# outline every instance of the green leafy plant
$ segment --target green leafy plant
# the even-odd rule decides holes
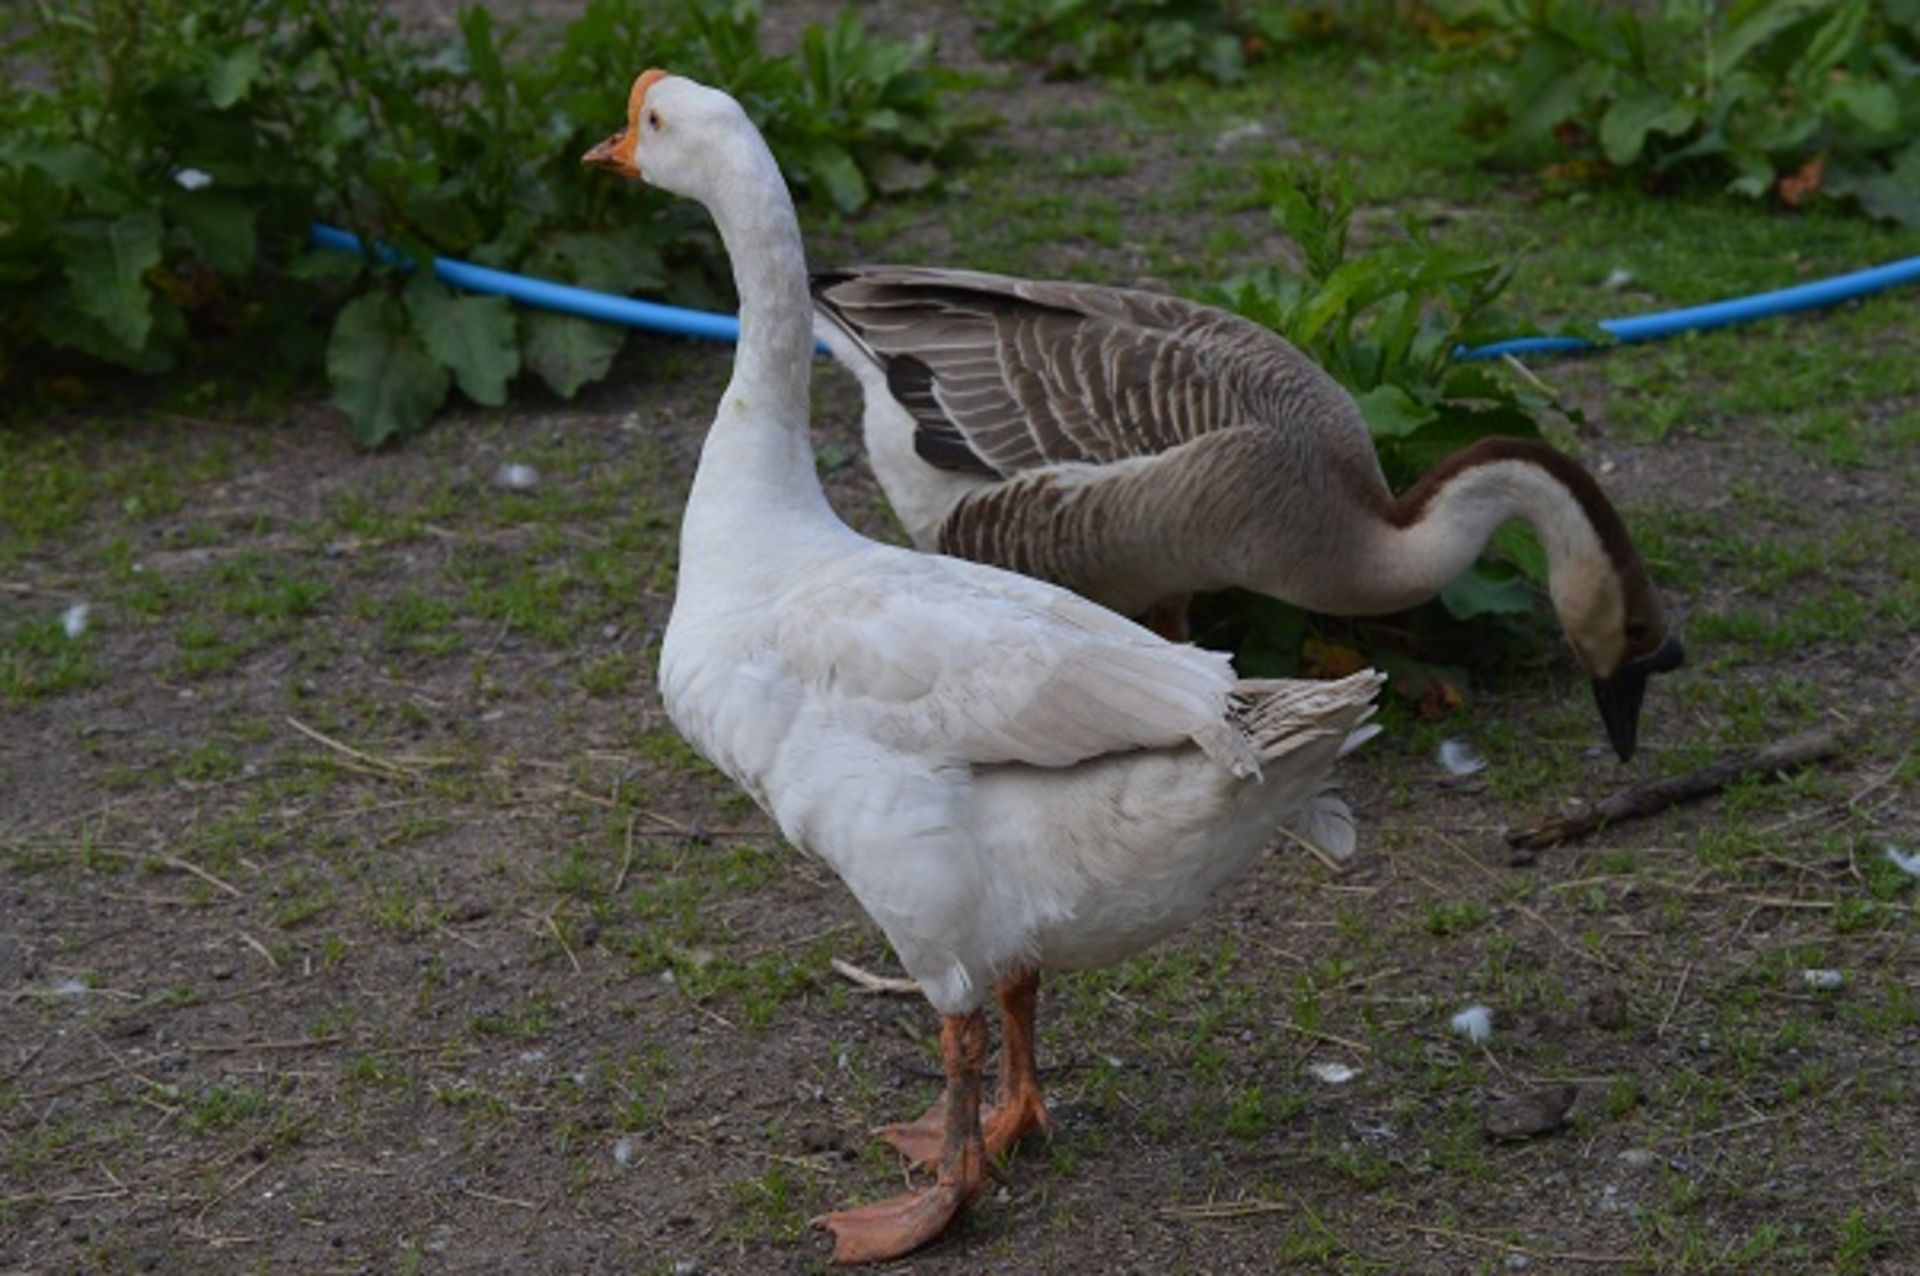
[[[1520,146],[1551,137],[1571,155],[1549,172],[1573,176],[1622,170],[1651,175],[1692,171],[1712,176],[1744,196],[1776,195],[1795,206],[1823,193],[1855,200],[1872,215],[1920,226],[1920,5],[1912,0],[1744,0],[1729,4],[1665,0],[1656,6],[1590,5],[1558,0],[1510,0],[1501,22],[1511,63],[1504,101],[1483,103],[1475,113],[1480,126]]]
[[[454,291],[412,266],[444,255],[613,292],[643,291],[702,306],[722,303],[726,273],[706,224],[681,202],[640,199],[578,163],[580,153],[623,120],[627,89],[637,71],[656,62],[735,90],[759,122],[798,188],[851,212],[878,195],[929,185],[966,128],[942,104],[947,77],[930,68],[931,45],[870,39],[853,11],[804,32],[798,59],[770,59],[757,50],[758,4],[591,0],[559,38],[539,48],[477,5],[461,12],[453,41],[430,41],[367,0],[94,0],[77,6],[34,0],[10,50],[42,73],[0,88],[0,289],[8,304],[0,329],[0,378],[79,359],[154,375],[188,359],[325,371],[361,442],[374,446],[418,429],[456,388],[474,403],[498,405],[524,372],[566,397],[608,372],[626,331]],[[315,219],[344,226],[380,249],[364,256],[311,250],[307,229]]]
[[[1248,56],[1266,47],[1281,20],[1270,7],[1225,0],[1025,0],[991,0],[982,7],[989,23],[982,45],[990,55],[1044,63],[1053,75],[1120,74],[1144,79],[1197,74],[1224,84],[1243,79]]]
[[[1261,180],[1276,224],[1299,249],[1299,270],[1267,266],[1229,281],[1214,300],[1278,331],[1352,391],[1362,410],[1390,485],[1401,490],[1443,457],[1487,435],[1540,437],[1540,421],[1549,411],[1579,419],[1538,385],[1519,381],[1494,364],[1456,360],[1456,349],[1515,334],[1523,327],[1496,309],[1512,269],[1435,243],[1417,219],[1404,222],[1402,238],[1356,253],[1348,240],[1354,206],[1349,181],[1334,169],[1303,163],[1267,171]],[[1514,524],[1495,536],[1494,552],[1443,591],[1438,607],[1454,621],[1529,617],[1545,573],[1544,556],[1528,531]],[[1250,649],[1262,669],[1291,668],[1310,639],[1301,613],[1270,600],[1261,600],[1241,617],[1243,653]]]

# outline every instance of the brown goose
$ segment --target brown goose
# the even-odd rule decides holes
[[[1239,586],[1330,615],[1390,613],[1428,600],[1472,563],[1501,524],[1518,517],[1534,530],[1548,556],[1550,596],[1565,634],[1592,683],[1611,744],[1623,761],[1631,757],[1648,676],[1678,667],[1684,657],[1624,524],[1589,472],[1572,457],[1533,439],[1487,438],[1445,459],[1397,498],[1387,485],[1359,407],[1348,392],[1292,345],[1265,327],[1223,310],[1149,292],[933,268],[870,266],[814,275],[815,333],[863,385],[865,440],[878,478],[916,545],[1046,578],[1174,636],[1184,636],[1186,599],[1194,592]]]

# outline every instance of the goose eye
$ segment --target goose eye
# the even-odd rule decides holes
[[[646,114],[646,122],[651,129],[658,131],[661,127],[661,120],[657,110],[649,109]]]

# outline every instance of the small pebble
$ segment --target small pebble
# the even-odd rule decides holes
[[[71,640],[78,639],[87,631],[91,608],[89,603],[81,602],[70,606],[62,613],[61,624],[66,636]]]
[[[1344,1085],[1358,1075],[1358,1070],[1344,1063],[1333,1061],[1316,1061],[1309,1066],[1309,1071],[1319,1080],[1332,1085]]]
[[[1493,1020],[1491,1010],[1483,1005],[1476,1004],[1463,1010],[1452,1017],[1451,1028],[1454,1033],[1462,1036],[1475,1043],[1481,1043],[1491,1038]]]
[[[1832,969],[1807,969],[1802,972],[1803,980],[1809,988],[1820,991],[1830,991],[1840,989],[1846,980],[1840,971]]]
[[[634,1155],[634,1145],[631,1138],[624,1136],[614,1142],[612,1153],[613,1157],[617,1164],[624,1167],[630,1164]]]
[[[1505,1266],[1508,1271],[1524,1271],[1530,1269],[1533,1261],[1526,1255],[1518,1252],[1510,1252],[1505,1259]]]
[[[673,1268],[674,1276],[699,1276],[703,1269],[701,1263],[696,1259],[689,1258],[676,1261]]]
[[[1213,145],[1216,153],[1224,153],[1246,142],[1259,139],[1267,134],[1267,126],[1259,121],[1247,121],[1235,125],[1223,131],[1216,139]]]
[[[1489,1136],[1501,1140],[1513,1140],[1533,1137],[1557,1130],[1564,1124],[1566,1115],[1577,1097],[1577,1087],[1571,1084],[1561,1084],[1537,1089],[1494,1104],[1487,1109],[1482,1125]]]
[[[1621,1165],[1634,1169],[1644,1169],[1649,1167],[1654,1163],[1655,1157],[1651,1150],[1643,1148],[1630,1148],[1619,1153],[1617,1159]]]
[[[492,480],[494,485],[506,490],[523,492],[532,490],[539,482],[539,472],[531,465],[515,462],[511,462],[502,465],[495,473]]]
[[[88,986],[81,980],[77,978],[69,978],[64,980],[57,986],[56,990],[59,995],[67,997],[83,996],[89,992]]]
[[[1487,765],[1486,759],[1471,746],[1457,739],[1446,739],[1440,744],[1437,754],[1438,765],[1450,775],[1458,777],[1476,774],[1484,770]]]

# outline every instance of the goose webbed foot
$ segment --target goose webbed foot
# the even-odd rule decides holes
[[[911,1122],[889,1124],[874,1131],[875,1136],[895,1148],[913,1168],[930,1168],[938,1165],[945,1146],[948,1102],[944,1092],[919,1119]]]
[[[985,1060],[987,1031],[984,1014],[977,1010],[964,1015],[949,1015],[943,1021],[942,1044],[947,1080],[944,1108],[938,1179],[933,1187],[862,1207],[829,1214],[812,1221],[835,1236],[834,1262],[844,1264],[876,1262],[903,1256],[935,1239],[984,1187],[988,1178],[988,1163],[980,1122],[980,1089]]]

